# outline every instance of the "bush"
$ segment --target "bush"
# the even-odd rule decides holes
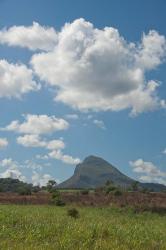
[[[23,187],[18,189],[18,194],[21,195],[31,195],[32,193],[31,194],[31,189],[26,187],[24,189]]]
[[[56,190],[55,189],[53,193],[52,191],[52,199],[55,199],[60,198],[60,192]]]
[[[60,192],[56,190],[52,193],[52,196],[51,203],[56,205],[57,206],[65,206],[65,202],[61,199],[60,194]]]
[[[122,195],[122,191],[118,190],[116,190],[113,192],[115,196],[121,196]]]
[[[56,203],[53,203],[57,206],[65,206],[66,205],[64,201],[60,199],[56,199],[54,202]]]
[[[79,217],[79,211],[75,208],[71,208],[70,210],[69,208],[67,212],[68,216],[69,216],[76,219],[77,218]]]
[[[103,193],[104,189],[104,187],[97,187],[97,189],[96,187],[94,191],[96,195],[97,194]]]
[[[40,187],[39,186],[35,186],[32,188],[32,192],[36,193],[40,191]]]
[[[116,187],[114,186],[108,186],[105,191],[107,195],[108,194],[111,192],[116,190]]]
[[[85,190],[81,190],[81,194],[85,195],[89,194],[89,190],[87,189],[83,189]]]
[[[150,191],[146,188],[144,188],[140,191],[143,193],[148,193]]]

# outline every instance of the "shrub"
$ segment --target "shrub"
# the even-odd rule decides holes
[[[56,199],[55,201],[55,205],[58,206],[65,206],[66,205],[64,201],[60,199]]]
[[[150,191],[146,188],[144,188],[140,191],[143,193],[148,193]]]
[[[108,186],[105,190],[106,194],[110,194],[109,193],[116,190],[116,187],[114,186]]]
[[[97,194],[103,193],[104,189],[104,187],[97,187],[97,189],[96,187],[94,191],[96,195]]]
[[[33,192],[36,193],[40,191],[40,187],[38,186],[34,186],[32,189]]]
[[[105,184],[105,186],[109,186],[114,184],[113,181],[109,180],[107,180]]]
[[[65,202],[61,199],[60,192],[56,190],[52,193],[52,196],[51,203],[56,205],[57,206],[65,206]]]
[[[138,191],[139,187],[139,182],[138,181],[134,181],[131,186],[132,187],[132,191]]]
[[[52,191],[52,199],[55,199],[60,198],[60,192],[56,190],[55,189],[53,193]]]
[[[81,190],[81,194],[85,195],[89,194],[89,190],[87,189],[83,189],[85,190]]]
[[[116,190],[113,192],[115,196],[121,196],[122,195],[122,191],[118,190]]]
[[[21,195],[31,195],[31,189],[26,187],[22,187],[18,189],[18,194]]]
[[[55,180],[49,180],[46,186],[46,190],[51,193],[52,191],[53,193],[55,189],[57,184]]]
[[[69,216],[76,219],[77,218],[79,217],[79,211],[75,208],[71,208],[70,210],[69,208],[67,212],[68,216]]]

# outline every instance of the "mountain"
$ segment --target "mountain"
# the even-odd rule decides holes
[[[73,176],[71,177],[67,180],[58,185],[58,188],[94,188],[103,186],[108,180],[113,182],[116,185],[125,188],[131,187],[132,183],[136,181],[135,180],[130,178],[122,173],[115,167],[103,159],[99,157],[93,156],[88,156],[88,157],[84,159],[84,161],[76,166]],[[165,190],[166,188],[164,185],[152,183],[139,183],[139,187],[153,189],[154,191],[158,191]]]
[[[85,157],[84,161],[76,166],[73,176],[59,185],[58,187],[63,188],[93,188],[97,187],[102,186],[106,183],[106,181],[110,180],[114,183],[121,186],[126,187],[130,186],[130,185],[135,181],[123,174],[116,168],[112,165],[103,159],[99,157],[94,156],[90,156],[86,158]]]

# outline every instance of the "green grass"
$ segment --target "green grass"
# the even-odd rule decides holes
[[[157,214],[146,213],[136,214],[130,210],[125,210],[114,208],[85,208],[87,207],[78,208],[80,215],[78,219],[71,218],[67,214],[68,207],[42,206],[34,206],[0,205],[0,249],[5,250],[21,250],[25,249],[36,250],[36,249],[45,250],[49,249],[60,250],[64,249],[67,250],[95,250],[115,250],[166,250],[166,216],[161,216]]]

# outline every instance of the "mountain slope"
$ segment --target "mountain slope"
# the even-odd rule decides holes
[[[121,186],[126,187],[130,186],[134,180],[121,173],[119,170],[106,161],[101,158],[94,156],[89,156],[81,163],[77,165],[75,170],[73,176],[59,185],[58,187],[63,188],[93,188],[98,187],[103,185],[107,182],[106,181],[110,180],[117,185]]]
[[[112,165],[103,159],[99,157],[94,156],[90,156],[86,158],[85,157],[84,161],[76,166],[73,176],[71,177],[67,180],[58,185],[58,188],[94,188],[103,186],[108,180],[113,182],[115,185],[120,186],[126,188],[131,187],[132,183],[136,181],[135,180],[130,178],[122,173],[116,168]],[[143,188],[152,189],[157,192],[160,191],[166,190],[166,187],[163,185],[155,183],[139,183],[139,186]]]

